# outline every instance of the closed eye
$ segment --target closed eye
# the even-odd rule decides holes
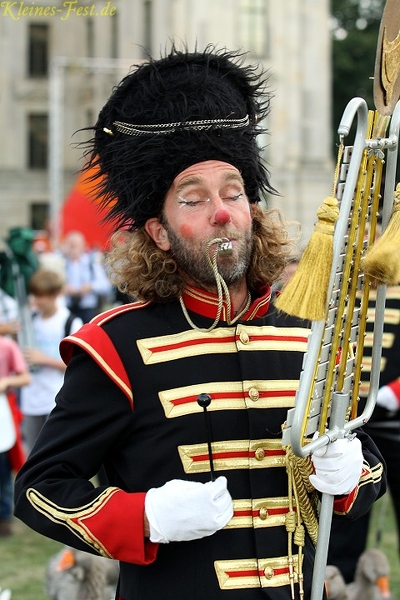
[[[207,197],[207,199],[192,200],[188,200],[180,196],[178,196],[178,200],[180,205],[182,205],[190,207],[200,206],[210,201]]]
[[[240,199],[244,195],[243,192],[241,192],[237,194],[232,196],[222,197],[221,199],[224,201],[236,201]]]

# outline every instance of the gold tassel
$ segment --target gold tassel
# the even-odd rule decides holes
[[[339,216],[338,200],[333,197],[327,197],[317,211],[318,221],[315,226],[313,233],[294,274],[277,298],[275,304],[278,309],[290,315],[312,321],[325,319],[328,287],[333,257],[333,236],[336,222]]]
[[[328,288],[333,258],[333,238],[336,222],[339,216],[338,202],[334,195],[336,191],[344,148],[343,143],[339,143],[332,193],[331,197],[327,197],[317,211],[318,220],[315,226],[314,231],[304,251],[297,268],[294,274],[275,301],[275,305],[278,309],[290,315],[311,321],[322,320],[326,318]]]
[[[394,194],[394,204],[391,217],[387,227],[383,233],[369,249],[366,254],[361,263],[361,267],[364,273],[379,284],[396,285],[400,283],[400,184],[397,184]]]

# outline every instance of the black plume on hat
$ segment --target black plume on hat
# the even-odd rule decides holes
[[[265,90],[266,80],[256,73],[256,67],[243,66],[243,54],[207,47],[204,52],[179,51],[174,47],[169,54],[157,61],[151,58],[125,77],[115,89],[100,113],[95,128],[95,137],[89,144],[90,161],[88,168],[97,167],[97,191],[104,204],[111,207],[109,218],[117,220],[117,226],[128,226],[131,230],[140,227],[150,218],[160,215],[166,193],[177,175],[191,165],[208,160],[219,160],[232,164],[241,172],[250,203],[260,202],[262,192],[274,191],[269,182],[269,175],[256,140],[258,134],[264,131],[259,125],[269,111],[269,97]]]

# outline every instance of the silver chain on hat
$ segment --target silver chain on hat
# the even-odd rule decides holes
[[[112,125],[119,132],[128,135],[135,136],[168,134],[177,130],[192,130],[196,131],[225,128],[226,129],[238,129],[248,127],[250,120],[248,114],[240,119],[214,119],[178,122],[155,124],[134,124],[118,121],[114,121]],[[103,131],[111,136],[115,134],[111,129],[104,127]]]

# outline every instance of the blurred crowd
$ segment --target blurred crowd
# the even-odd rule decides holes
[[[103,263],[104,253],[94,248],[89,248],[84,235],[79,231],[72,231],[66,235],[58,247],[54,247],[48,234],[44,232],[36,233],[16,228],[14,237],[20,235],[24,245],[21,249],[21,261],[19,265],[17,240],[15,253],[7,247],[0,265],[0,537],[12,536],[13,492],[13,477],[22,465],[33,446],[40,429],[55,404],[55,397],[62,384],[65,368],[59,353],[59,342],[66,336],[73,333],[102,310],[127,300],[117,294],[109,279]],[[30,262],[27,270],[28,257]]]

